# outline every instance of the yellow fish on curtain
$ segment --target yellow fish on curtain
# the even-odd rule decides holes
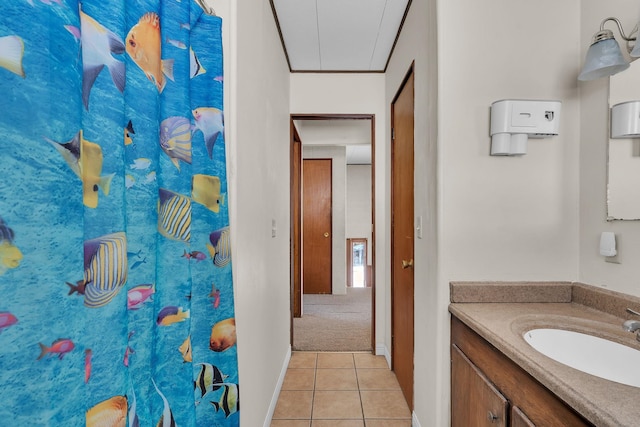
[[[74,426],[240,426],[240,405],[225,152],[221,18],[207,14],[195,0],[144,0],[106,4],[95,0],[15,1],[4,3],[0,24],[0,141],[4,179],[0,181],[0,362],[0,419],[11,419],[13,425]]]

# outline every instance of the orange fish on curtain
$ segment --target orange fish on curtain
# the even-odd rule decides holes
[[[173,59],[161,60],[161,46],[162,42],[161,35],[160,17],[156,13],[148,12],[142,16],[137,24],[132,27],[126,37],[126,51],[135,63],[140,67],[147,77],[156,87],[161,94],[166,84],[165,76],[173,81]]]
[[[126,396],[117,395],[98,403],[89,409],[86,413],[86,427],[116,426],[121,427],[125,427],[127,420],[127,412],[128,404]]]

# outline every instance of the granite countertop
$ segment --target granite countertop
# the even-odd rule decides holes
[[[540,327],[561,328],[603,337],[640,350],[640,344],[632,334],[621,329],[623,321],[635,317],[625,312],[626,307],[640,312],[640,298],[614,292],[580,283],[558,282],[531,283],[519,282],[499,283],[493,282],[452,282],[450,312],[521,367],[585,418],[598,427],[636,427],[640,425],[640,388],[624,385],[587,374],[557,362],[534,350],[523,338],[524,332]],[[629,370],[640,369],[640,366],[629,365]]]

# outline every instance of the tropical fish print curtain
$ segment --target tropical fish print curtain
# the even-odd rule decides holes
[[[223,66],[220,18],[208,14],[193,0],[3,0],[0,17],[0,408],[0,425],[26,426],[238,426],[240,417],[236,335],[231,266],[223,110]]]

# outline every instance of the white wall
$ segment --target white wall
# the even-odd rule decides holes
[[[371,165],[347,165],[346,194],[346,238],[367,238],[367,250],[371,247],[371,187]],[[371,265],[371,254],[367,253],[367,263]]]
[[[575,278],[578,266],[579,198],[580,109],[577,76],[581,60],[580,39],[580,0],[563,1],[545,0],[533,2],[505,0],[487,1],[446,0],[439,2],[439,100],[441,204],[441,279],[439,285],[447,298],[442,298],[441,330],[447,330],[448,320],[445,309],[448,296],[448,283],[453,280],[550,280]],[[559,136],[530,142],[527,155],[519,158],[489,157],[489,106],[493,101],[506,98],[529,99],[550,99],[563,101]],[[491,46],[489,55],[484,49],[466,49],[464,55],[450,55],[471,40],[476,47]],[[448,354],[448,335],[443,335],[439,348]],[[440,382],[448,385],[448,375],[440,374]],[[444,411],[449,403],[441,401],[439,410]],[[545,22],[545,31],[539,31],[541,22]]]
[[[375,346],[377,355],[388,352],[389,335],[384,332],[388,330],[385,308],[388,300],[385,288],[388,284],[388,251],[386,244],[388,237],[388,185],[386,179],[388,172],[387,148],[388,142],[386,127],[388,106],[385,102],[384,90],[385,78],[383,74],[336,74],[292,73],[290,77],[290,91],[291,95],[290,110],[291,114],[375,114],[375,163],[376,171],[375,186],[376,270],[375,274],[376,292],[376,341]]]
[[[269,3],[261,0],[210,0],[217,14],[223,18],[225,58],[225,112],[227,147],[229,166],[229,204],[232,234],[233,262],[240,384],[241,422],[243,426],[267,426],[279,386],[283,369],[290,353],[289,260],[289,168],[280,166],[289,158],[289,73]],[[271,220],[276,219],[278,233],[275,239],[271,237]]]
[[[324,159],[328,158],[332,159],[332,294],[341,295],[346,294],[346,236],[345,232],[346,222],[346,148],[342,146],[305,146],[303,141],[303,148],[302,155],[303,159]]]
[[[387,100],[396,92],[403,71],[416,59],[416,214],[428,217],[429,231],[426,240],[416,239],[416,316],[415,359],[415,414],[423,425],[446,425],[449,414],[449,349],[448,282],[455,280],[550,280],[575,278],[578,266],[579,178],[580,107],[576,80],[580,58],[580,4],[578,0],[559,2],[548,0],[533,2],[505,0],[479,1],[451,0],[437,1],[437,57],[434,51],[435,35],[425,22],[434,24],[434,2],[425,0],[414,2],[387,76]],[[489,108],[492,102],[506,98],[529,99],[556,99],[562,101],[562,121],[559,136],[530,142],[528,155],[518,158],[490,157]],[[435,60],[437,63],[437,154],[433,145]],[[434,162],[437,155],[437,197],[433,196]],[[437,203],[437,231],[433,230],[433,203]],[[438,239],[437,259],[431,239]],[[437,279],[429,272],[437,268]],[[544,31],[540,31],[540,22],[545,22]]]
[[[606,221],[607,148],[608,138],[609,78],[603,78],[598,80],[580,83],[581,101],[581,120],[580,231],[580,267],[579,280],[590,284],[602,286],[617,291],[640,296],[640,287],[637,283],[638,275],[637,261],[640,257],[640,223],[636,221]],[[581,62],[594,34],[599,29],[601,21],[611,15],[620,19],[627,34],[632,30],[638,16],[638,3],[626,0],[614,0],[603,2],[596,0],[582,0],[581,31]],[[605,262],[604,258],[598,252],[600,232],[611,231],[616,233],[619,264]],[[621,40],[614,23],[608,22],[605,27],[613,30],[615,38]],[[633,68],[623,72],[627,74],[639,71],[635,62]]]
[[[437,197],[439,190],[438,165],[438,123],[437,108],[438,90],[437,86],[438,72],[437,45],[438,37],[436,18],[436,0],[413,0],[410,10],[386,73],[386,104],[390,105],[398,91],[407,72],[414,61],[415,106],[414,141],[414,200],[415,216],[423,216],[423,239],[414,239],[414,278],[414,322],[416,334],[414,341],[414,414],[422,426],[446,426],[448,417],[448,389],[440,371],[448,371],[448,360],[443,360],[444,354],[442,346],[448,348],[448,336],[442,320],[445,316],[448,291],[438,279],[438,259],[437,255],[439,238],[438,219],[440,215]],[[389,319],[385,335],[390,343],[391,326]],[[389,165],[385,180],[389,180]],[[388,288],[386,297],[391,300]],[[387,147],[387,157],[391,153]],[[391,229],[387,226],[388,236]]]

